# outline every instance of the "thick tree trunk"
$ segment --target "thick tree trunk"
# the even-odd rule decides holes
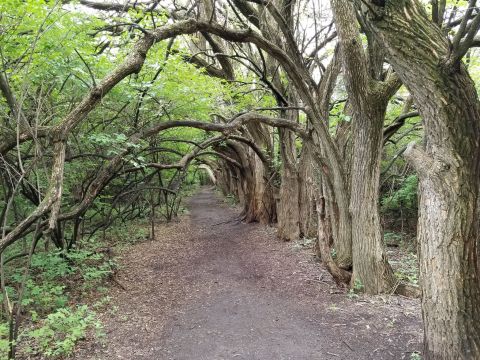
[[[316,203],[316,211],[318,218],[317,225],[318,223],[318,235],[316,248],[317,250],[317,254],[321,259],[323,263],[337,283],[338,284],[347,284],[351,279],[351,273],[339,267],[336,262],[332,257],[330,244],[332,239],[331,224],[328,218],[328,214],[326,210],[326,204],[324,195],[325,191],[325,187],[323,186],[317,189],[315,201]],[[316,174],[321,178],[321,173]]]
[[[382,82],[383,60],[382,53],[370,37],[368,46],[371,56],[367,59],[362,43],[353,7],[350,3],[340,0],[331,0],[332,8],[339,36],[347,90],[349,97],[349,108],[353,116],[353,123],[352,135],[353,139],[351,172],[350,201],[349,205],[352,221],[352,242],[353,268],[352,285],[359,287],[367,293],[374,294],[391,291],[396,283],[395,278],[384,251],[383,237],[378,206],[380,168],[383,140],[383,126],[386,109],[389,99],[400,85],[397,78],[388,78]]]
[[[253,149],[248,148],[248,160],[251,171],[252,177],[247,180],[247,191],[249,194],[249,203],[246,216],[246,222],[259,222],[265,224],[270,224],[276,221],[277,217],[276,212],[276,202],[274,196],[273,187],[271,181],[273,180],[270,165],[264,162]],[[270,157],[272,152],[271,135],[268,129],[261,124],[248,123],[247,126],[249,135],[259,147],[265,148]]]
[[[302,151],[298,167],[299,195],[299,225],[300,235],[309,238],[313,238],[317,236],[317,219],[315,199],[315,192],[316,192],[314,184],[312,163],[313,159],[308,146],[304,145]]]
[[[327,149],[324,148],[318,137],[312,136],[312,144],[307,144],[311,147],[312,157],[315,163],[321,167],[323,175],[320,180],[319,176],[314,176],[315,186],[318,188],[325,186],[326,190],[324,194],[333,236],[333,241],[336,254],[335,260],[339,267],[343,269],[350,269],[352,265],[352,222],[349,207],[349,197],[348,188],[342,162],[331,162],[327,160],[330,156],[326,156]],[[312,120],[315,129],[318,127]]]
[[[294,135],[290,130],[283,129],[279,129],[280,137],[280,150],[282,162],[281,182],[279,194],[278,211],[277,218],[278,222],[277,227],[277,236],[281,239],[287,241],[298,239],[300,235],[299,220],[299,184],[297,172],[295,140]]]
[[[386,103],[378,104],[372,101],[369,105],[370,109],[363,114],[357,113],[353,123],[353,150],[351,180],[351,196],[350,209],[352,217],[353,259],[353,268],[352,285],[356,287],[362,287],[365,292],[373,294],[391,292],[395,285],[395,278],[384,251],[383,235],[381,226],[378,201],[379,197],[380,164],[381,160],[383,140],[383,127]]]
[[[236,185],[236,189],[237,191],[235,195],[236,195],[240,205],[244,205],[245,203],[245,192],[244,187],[245,189],[245,183],[244,179],[242,175],[242,171],[240,169],[236,168],[235,168],[231,175]]]
[[[244,209],[242,214],[246,222],[260,222],[266,224],[270,224],[276,220],[276,206],[272,188],[269,182],[268,172],[264,163],[252,149],[235,141],[229,140],[226,142],[234,152],[236,158],[241,165],[242,169],[235,174],[229,171],[229,178],[230,182],[229,189],[236,188],[236,195],[243,201]]]
[[[477,249],[480,233],[479,187],[480,183],[480,106],[475,87],[462,63],[449,63],[453,50],[439,28],[429,20],[420,2],[407,0],[402,1],[388,1],[385,8],[376,9],[381,12],[381,16],[368,16],[367,22],[387,51],[387,56],[404,83],[409,89],[424,121],[426,146],[424,150],[411,145],[405,154],[418,172],[420,194],[418,236],[421,285],[423,294],[422,303],[425,334],[425,359],[480,359],[480,294],[479,269]]]

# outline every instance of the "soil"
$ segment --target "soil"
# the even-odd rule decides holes
[[[337,287],[330,276],[317,260],[307,242],[285,243],[276,239],[274,229],[258,224],[246,224],[238,221],[239,211],[226,204],[209,188],[203,188],[189,200],[188,208],[190,213],[175,223],[158,226],[155,240],[134,245],[122,254],[120,262],[122,266],[117,278],[119,284],[110,290],[111,303],[102,316],[106,332],[105,344],[87,340],[76,353],[75,359],[126,359],[205,360],[228,359],[238,360],[363,359],[409,359],[421,349],[422,335],[418,300],[392,296],[365,297],[353,295]]]

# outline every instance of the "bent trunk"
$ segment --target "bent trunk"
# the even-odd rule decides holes
[[[420,273],[423,296],[422,301],[425,335],[425,345],[424,358],[429,359],[480,359],[480,292],[477,244],[480,234],[479,188],[480,184],[480,106],[475,87],[463,64],[458,63],[446,66],[451,52],[450,44],[438,27],[429,20],[421,4],[416,1],[406,0],[402,1],[388,1],[381,17],[368,17],[367,22],[387,51],[389,60],[411,92],[424,121],[426,146],[425,150],[411,146],[404,154],[418,172],[420,196],[418,233]]]

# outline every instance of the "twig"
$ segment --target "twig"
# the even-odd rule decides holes
[[[127,288],[123,285],[114,277],[113,277],[110,279],[122,289],[125,291],[127,291]]]
[[[345,340],[342,340],[343,344],[344,343],[353,353],[354,351]]]
[[[339,355],[334,353],[328,352],[326,352],[326,354],[334,356],[339,357]]]
[[[93,86],[96,87],[96,81],[92,71],[91,70],[90,66],[88,64],[82,56],[77,50],[78,49],[73,49],[80,58],[85,65],[89,73],[92,80]]]

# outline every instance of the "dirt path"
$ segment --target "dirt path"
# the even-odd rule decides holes
[[[273,230],[260,225],[239,223],[236,219],[237,212],[220,201],[210,189],[203,189],[189,201],[190,216],[177,223],[159,227],[156,240],[136,245],[123,256],[119,280],[127,289],[112,289],[113,305],[111,311],[104,315],[107,333],[106,346],[86,343],[76,355],[76,359],[174,359],[178,360],[255,359],[261,360],[302,359],[410,359],[412,352],[419,350],[422,335],[417,301],[394,297],[350,298],[336,287],[328,274],[315,260],[310,249],[302,249],[276,240]]]

